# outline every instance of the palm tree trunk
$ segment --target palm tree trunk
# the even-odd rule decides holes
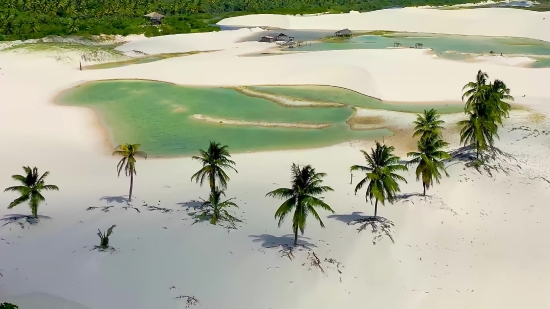
[[[211,192],[214,192],[215,190],[216,185],[215,184],[215,174],[211,173],[213,174],[210,174],[210,184]]]
[[[377,215],[377,209],[378,199],[376,199],[375,204],[375,209],[374,216],[376,219]]]
[[[130,203],[132,200],[133,183],[134,178],[134,174],[132,173],[130,173],[131,180],[130,181],[129,198]]]
[[[423,196],[426,196],[426,184],[427,183],[423,182]]]
[[[298,234],[298,227],[297,225],[294,229],[294,235],[295,233],[294,242],[294,246],[298,245],[297,244]]]

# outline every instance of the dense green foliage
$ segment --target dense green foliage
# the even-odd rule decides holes
[[[218,186],[222,189],[227,189],[227,183],[230,179],[228,175],[226,174],[225,169],[231,169],[236,172],[235,166],[235,162],[230,159],[231,156],[227,150],[228,146],[226,145],[223,146],[219,143],[211,141],[207,150],[200,150],[200,156],[193,156],[192,159],[198,161],[202,164],[202,168],[191,177],[192,182],[194,180],[202,186],[205,180],[207,179],[212,193],[216,192]]]
[[[498,126],[502,124],[502,119],[508,116],[511,105],[505,101],[513,101],[514,99],[510,94],[510,90],[503,81],[497,79],[493,82],[487,83],[488,75],[480,70],[479,70],[476,76],[476,80],[465,85],[464,88],[463,100],[466,100],[465,105],[465,112],[469,119],[460,121],[458,124],[462,128],[460,134],[461,141],[465,146],[469,146],[476,150],[477,155],[477,159],[483,161],[482,155],[485,151],[492,150],[495,137],[498,138]]]
[[[241,220],[231,215],[227,209],[231,207],[239,208],[237,204],[233,202],[234,198],[232,198],[222,201],[222,196],[226,196],[224,191],[216,187],[210,194],[208,200],[203,199],[203,203],[197,207],[200,210],[188,214],[193,217],[195,223],[206,221],[210,222],[210,224],[215,225],[225,222],[227,223],[226,227],[229,229],[237,229],[236,222],[242,222]]]
[[[394,7],[422,5],[448,5],[471,2],[471,0],[258,0],[254,1],[244,0],[62,0],[58,1],[42,0],[2,0],[0,4],[0,40],[7,40],[39,38],[51,35],[84,35],[117,34],[125,35],[139,33],[144,33],[148,36],[182,33],[212,31],[220,28],[208,25],[226,17],[244,14],[263,13],[299,14],[325,12],[369,11]],[[160,27],[152,26],[148,19],[143,16],[154,11],[166,15]]]
[[[16,305],[9,303],[1,303],[0,305],[0,309],[17,309],[20,308]]]

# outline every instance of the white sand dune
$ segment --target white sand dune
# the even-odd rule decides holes
[[[144,38],[132,41],[117,48],[117,50],[125,52],[129,51],[136,50],[149,54],[172,53],[195,51],[201,51],[225,49],[242,38],[263,30],[258,27],[253,29],[242,29],[236,30],[205,33],[185,34],[180,34],[154,37],[150,38]]]
[[[421,50],[344,50],[262,57],[238,57],[240,53],[260,48],[257,44],[237,43],[228,31],[230,38],[215,47],[221,51],[111,69],[83,71],[40,56],[1,55],[0,154],[0,189],[14,184],[9,175],[22,173],[21,165],[37,166],[41,172],[51,171],[46,182],[60,186],[61,192],[44,192],[47,201],[38,211],[43,217],[37,225],[6,223],[5,216],[31,212],[25,204],[6,211],[15,194],[0,193],[0,300],[19,302],[21,309],[154,309],[178,309],[186,306],[185,296],[195,296],[200,303],[190,308],[218,309],[267,308],[307,308],[323,309],[372,307],[393,309],[490,308],[549,308],[550,248],[544,244],[550,231],[550,183],[549,151],[550,69],[529,69],[486,62],[468,63],[435,58]],[[363,192],[354,195],[348,167],[365,162],[359,150],[371,148],[372,141],[351,142],[319,149],[234,154],[239,174],[229,172],[231,179],[227,193],[240,207],[236,214],[246,221],[231,233],[220,227],[192,223],[186,211],[209,192],[188,179],[200,166],[190,158],[138,159],[132,208],[125,209],[129,179],[115,176],[118,158],[112,157],[98,120],[90,110],[51,104],[54,97],[63,90],[91,80],[126,78],[153,79],[181,84],[232,86],[262,84],[320,84],[340,86],[394,102],[459,101],[463,84],[474,79],[478,68],[506,82],[518,102],[533,110],[514,111],[501,130],[497,146],[518,159],[499,162],[508,173],[494,171],[492,177],[459,164],[450,165],[448,178],[428,191],[430,198],[417,197],[423,186],[415,180],[414,169],[404,174],[409,182],[401,187],[404,196],[393,205],[379,206],[378,213],[394,222],[395,245],[385,238],[372,245],[373,234],[347,225],[350,220],[373,213],[373,206],[365,203]],[[266,192],[289,184],[291,163],[310,164],[328,175],[325,182],[336,190],[325,195],[325,201],[335,209],[335,215],[320,211],[325,228],[310,220],[301,242],[316,252],[324,272],[312,264],[308,250],[296,251],[294,260],[280,254],[278,245],[292,243],[290,220],[279,228],[273,216],[281,201],[265,197]],[[482,34],[498,32],[529,37],[550,37],[549,30],[534,20],[544,13],[480,10],[457,11],[456,21],[447,11],[417,11],[406,9],[371,13],[373,21],[398,29],[440,26],[443,32]],[[211,47],[212,33],[141,40],[129,47],[151,53]],[[400,130],[383,142],[396,146],[401,157],[408,149],[410,123],[414,115],[369,110],[358,113],[362,116],[380,117]],[[98,244],[97,229],[105,230],[116,223],[111,240],[114,254],[90,250]],[[455,122],[461,115],[444,116],[449,124],[445,135],[455,148],[459,139]],[[338,16],[328,16],[327,27],[337,26]],[[521,22],[516,31],[509,24]]]
[[[277,27],[285,29],[338,30],[346,28],[353,30],[383,30],[434,33],[495,36],[523,37],[550,41],[550,33],[544,29],[550,29],[550,12],[538,12],[526,10],[505,8],[490,8],[459,10],[443,10],[420,8],[405,8],[403,9],[389,9],[363,13],[339,14],[330,14],[315,16],[298,16],[263,14],[232,17],[222,20],[217,24],[227,26],[243,26],[252,27],[256,26]]]

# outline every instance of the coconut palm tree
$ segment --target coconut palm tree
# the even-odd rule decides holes
[[[415,125],[415,132],[413,133],[413,137],[420,135],[422,139],[433,137],[441,137],[442,133],[444,121],[440,120],[440,116],[434,108],[429,110],[424,110],[424,115],[417,115],[417,119],[413,122]]]
[[[210,192],[209,198],[208,200],[204,200],[198,212],[191,213],[189,214],[195,218],[195,223],[207,220],[213,225],[217,225],[219,221],[225,221],[229,223],[231,228],[235,228],[235,222],[241,222],[241,220],[233,216],[228,212],[227,208],[232,207],[238,208],[237,204],[233,202],[234,198],[222,201],[221,197],[225,196],[225,192],[216,187],[214,191]]]
[[[496,119],[497,123],[502,124],[502,118],[508,117],[511,105],[503,100],[514,101],[514,97],[510,95],[510,90],[503,81],[497,79],[492,83],[490,83],[489,87],[488,100],[491,104],[496,115]]]
[[[476,76],[476,81],[467,83],[463,88],[464,92],[462,98],[463,102],[466,98],[465,111],[468,111],[472,109],[472,105],[482,102],[485,95],[485,90],[487,87],[487,81],[488,77],[487,73],[483,72],[479,70]]]
[[[410,152],[406,155],[413,158],[407,163],[407,166],[415,164],[417,165],[416,172],[416,177],[417,181],[422,179],[423,189],[423,195],[426,196],[426,190],[432,186],[434,181],[439,183],[442,176],[441,172],[443,172],[448,178],[449,176],[442,161],[451,158],[449,154],[441,149],[449,145],[447,143],[437,136],[429,138],[421,139],[417,142],[418,152]]]
[[[325,226],[316,210],[317,207],[334,213],[331,207],[322,200],[321,194],[329,191],[333,191],[332,187],[322,185],[323,179],[326,175],[325,173],[318,173],[310,164],[302,167],[294,163],[291,168],[292,179],[291,180],[291,188],[280,188],[265,194],[268,196],[285,200],[276,211],[275,218],[279,218],[278,225],[280,227],[287,215],[294,211],[292,222],[292,227],[294,234],[294,246],[297,246],[298,231],[304,234],[307,216],[312,214],[320,224],[321,228]]]
[[[494,137],[498,137],[498,128],[493,118],[492,119],[474,112],[467,112],[468,119],[459,121],[458,125],[462,127],[460,134],[460,144],[469,145],[476,148],[476,160],[480,160],[483,152],[494,145]]]
[[[377,206],[379,201],[384,206],[386,201],[392,203],[396,200],[396,195],[400,190],[398,181],[402,181],[406,183],[406,179],[394,172],[401,171],[406,171],[407,167],[399,162],[399,158],[393,154],[395,147],[383,145],[376,141],[376,148],[371,150],[370,154],[362,150],[362,152],[367,162],[367,166],[354,165],[349,169],[352,171],[361,171],[367,174],[357,185],[355,189],[355,195],[363,186],[367,185],[367,188],[365,197],[367,202],[375,199],[375,206],[374,217],[377,217]]]
[[[210,185],[211,192],[214,192],[216,188],[216,182],[219,182],[221,188],[223,189],[227,188],[227,183],[230,179],[228,175],[226,174],[225,169],[229,168],[237,172],[234,166],[235,162],[228,158],[232,157],[227,150],[228,145],[220,146],[222,144],[211,141],[207,150],[200,150],[201,156],[193,156],[192,159],[197,160],[202,164],[202,168],[191,177],[192,182],[194,180],[202,186],[207,178]]]
[[[18,192],[21,196],[17,198],[9,204],[8,209],[11,209],[16,206],[23,203],[28,202],[31,209],[32,214],[34,218],[38,218],[37,212],[39,204],[46,199],[44,197],[41,193],[42,190],[48,191],[52,190],[59,191],[58,187],[54,185],[48,185],[44,183],[45,178],[50,174],[46,172],[40,176],[36,167],[32,169],[27,166],[23,168],[26,174],[25,176],[21,175],[13,175],[12,179],[18,181],[23,185],[9,187],[4,190],[4,192],[12,191],[14,192]]]
[[[118,176],[120,176],[121,172],[123,168],[127,177],[130,176],[129,200],[131,203],[132,197],[134,175],[137,175],[136,165],[136,157],[141,157],[145,159],[147,158],[147,153],[138,150],[140,144],[121,144],[123,145],[118,145],[112,155],[119,155],[123,158],[118,162],[117,167]]]

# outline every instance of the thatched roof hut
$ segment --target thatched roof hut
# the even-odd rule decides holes
[[[160,21],[163,17],[164,19],[164,15],[161,14],[156,12],[154,12],[144,15],[144,17],[147,17],[151,19],[152,20],[158,20]]]
[[[350,37],[352,35],[352,31],[346,28],[347,29],[338,30],[340,31],[335,32],[335,36],[340,37]]]

